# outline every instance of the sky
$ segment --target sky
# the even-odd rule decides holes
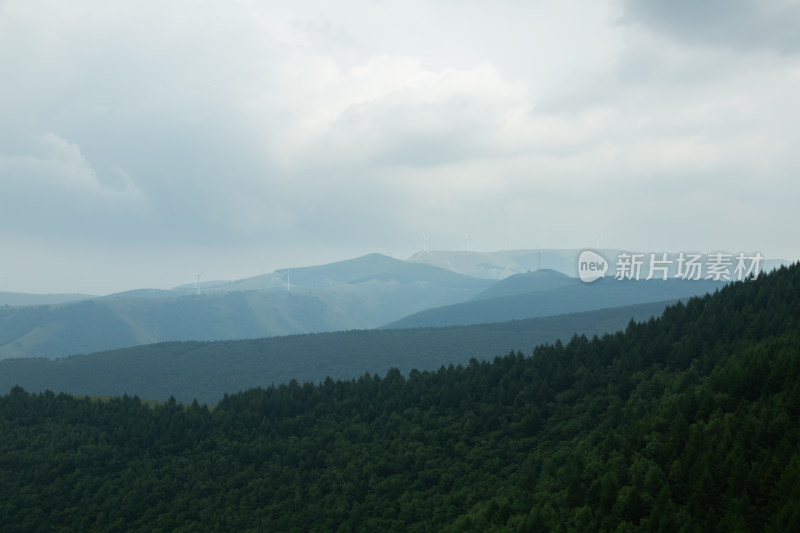
[[[780,0],[453,1],[449,0],[232,1],[228,0],[0,0],[0,291],[108,293],[143,287],[162,288],[203,280],[244,278],[286,267],[320,264],[376,252],[403,259],[423,249],[490,251],[508,249],[609,247],[641,251],[758,251],[768,258],[800,259],[797,208],[800,189],[800,2]]]

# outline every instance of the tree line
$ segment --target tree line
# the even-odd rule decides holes
[[[155,531],[251,530],[296,531],[787,531],[800,527],[800,264],[669,307],[660,318],[630,323],[624,331],[590,338],[582,335],[536,347],[530,356],[517,351],[494,359],[405,374],[396,369],[355,379],[284,384],[227,395],[213,408],[171,400],[152,407],[129,395],[102,401],[48,392],[31,394],[18,387],[0,398],[0,529],[12,531],[97,531],[145,529]]]

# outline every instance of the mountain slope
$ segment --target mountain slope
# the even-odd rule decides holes
[[[472,278],[431,266],[408,263],[377,254],[323,266],[291,269],[291,291],[279,273],[222,286],[206,287],[197,296],[194,289],[171,291],[133,291],[77,303],[19,308],[0,308],[0,359],[11,357],[59,357],[165,341],[238,339],[315,332],[371,328],[426,308],[464,301],[491,285],[491,281]],[[258,290],[233,290],[257,286],[273,288]]]
[[[617,281],[611,277],[588,284],[575,280],[556,288],[530,293],[482,299],[421,311],[383,326],[387,328],[433,327],[498,322],[573,312],[580,312],[603,308],[689,297],[715,291],[722,287],[722,283],[705,280],[691,281],[685,280]]]
[[[11,292],[0,292],[0,307],[5,306],[49,305],[80,301],[95,298],[96,296],[85,294],[72,293],[60,294],[34,294]]]
[[[538,249],[534,250],[509,250],[493,252],[449,251],[440,250],[419,252],[410,257],[407,261],[434,265],[445,269],[475,277],[480,277],[492,279],[501,279],[511,275],[544,269],[556,270],[569,276],[576,276],[576,263],[580,250],[574,249]],[[605,257],[610,258],[616,256],[617,250],[603,250]]]
[[[204,293],[209,293],[250,290],[283,289],[290,287],[296,290],[332,288],[374,281],[393,281],[401,284],[412,283],[464,288],[468,287],[485,288],[491,283],[485,280],[464,275],[435,266],[398,260],[381,254],[374,253],[356,258],[323,265],[278,270],[272,273],[205,288]]]
[[[350,379],[366,373],[383,373],[394,367],[406,371],[413,369],[433,369],[445,364],[465,364],[472,358],[484,359],[502,353],[515,346],[530,346],[568,338],[576,333],[592,335],[621,330],[631,319],[644,320],[662,313],[666,302],[649,304],[504,323],[464,327],[358,331],[298,335],[236,341],[164,343],[70,357],[53,361],[39,358],[6,359],[0,362],[0,392],[8,390],[16,384],[33,391],[50,390],[101,396],[138,395],[145,398],[163,400],[173,395],[181,401],[190,402],[194,399],[214,404],[227,392],[233,392],[256,386],[285,383],[293,380],[319,382],[330,376],[337,379]]]
[[[473,301],[493,298],[526,294],[554,289],[570,285],[577,285],[581,283],[577,278],[573,278],[555,270],[547,269],[543,269],[524,273],[512,275],[498,282],[479,294],[472,298]]]
[[[455,251],[440,250],[419,252],[410,257],[407,261],[433,265],[449,270],[475,277],[491,279],[502,279],[511,275],[544,269],[555,270],[571,277],[577,276],[577,264],[579,256],[583,249],[523,249],[521,250],[506,250],[491,252]],[[608,248],[594,249],[608,261],[610,271],[615,272],[618,254],[623,250]],[[763,259],[760,264],[762,272],[768,272],[783,265],[789,265],[788,261],[781,259]],[[677,257],[680,252],[669,252],[668,257],[672,262],[668,271],[671,277],[677,273]],[[648,268],[650,256],[648,252],[642,256],[644,271]],[[655,255],[661,259],[661,252]],[[629,253],[642,253],[628,250]],[[703,261],[708,260],[707,255]]]
[[[252,389],[225,397],[212,412],[197,404],[182,407],[172,400],[152,407],[130,396],[101,402],[50,393],[32,395],[17,387],[0,398],[0,530],[52,530],[53,526],[84,531],[395,531],[798,531],[800,517],[800,264],[757,280],[727,286],[716,293],[667,308],[660,318],[629,324],[625,331],[599,338],[574,337],[568,342],[536,347],[531,358],[516,352],[494,360],[403,375],[398,371],[351,380]]]

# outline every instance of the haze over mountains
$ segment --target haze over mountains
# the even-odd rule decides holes
[[[53,530],[66,523],[81,531],[444,531],[798,531],[800,527],[800,359],[800,264],[729,286],[717,292],[667,307],[659,317],[630,323],[611,335],[573,335],[569,341],[530,347],[520,334],[537,330],[542,319],[494,329],[484,325],[465,327],[445,338],[445,329],[355,332],[218,343],[177,343],[58,360],[24,359],[0,361],[0,384],[12,366],[38,365],[38,372],[0,396],[0,530]],[[356,377],[270,384],[274,366],[294,363],[293,376],[303,375],[302,363],[353,362],[356,369],[392,353],[391,340],[403,344],[406,354],[425,352],[433,356],[407,373],[395,367],[381,375],[361,373]],[[519,346],[507,355],[426,369],[473,339],[499,334]],[[172,390],[170,399],[153,403],[129,394],[113,398],[77,397],[53,392],[81,386],[159,395]],[[227,391],[211,410],[197,402],[180,406],[175,399],[197,390],[211,397]],[[34,393],[44,378],[52,385],[51,392]],[[249,390],[233,391],[246,382]]]
[[[323,265],[279,270],[273,273],[232,281],[200,281],[167,290],[141,289],[91,299],[77,295],[16,295],[16,302],[32,304],[43,301],[52,305],[8,305],[0,309],[0,359],[15,357],[60,357],[167,341],[203,341],[243,339],[295,334],[388,327],[416,327],[494,323],[681,298],[713,291],[720,283],[678,280],[623,283],[610,279],[587,285],[573,277],[578,250],[525,250],[488,253],[424,251],[405,261],[378,254]],[[605,250],[606,257],[613,257],[614,250]]]
[[[662,313],[669,301],[493,324],[429,328],[362,330],[214,342],[174,342],[153,344],[51,360],[40,358],[16,358],[0,360],[0,392],[19,384],[29,391],[53,391],[100,396],[137,395],[144,398],[162,401],[173,395],[179,402],[190,403],[194,400],[211,404],[218,402],[224,395],[252,387],[276,385],[292,381],[319,383],[329,377],[347,380],[368,374],[383,375],[393,367],[407,374],[412,370],[434,370],[443,365],[466,364],[473,358],[483,360],[508,353],[514,347],[528,347],[570,339],[574,334],[600,335],[621,330],[632,320],[645,321]]]
[[[429,264],[467,275],[484,278],[501,279],[512,275],[546,269],[554,270],[572,277],[577,277],[577,262],[582,249],[535,249],[531,250],[510,250],[491,252],[453,251],[424,251],[414,254],[408,261]],[[639,250],[623,250],[615,248],[594,249],[609,263],[609,271],[606,275],[613,275],[617,267],[617,260],[620,254],[641,254],[643,278],[650,263],[651,253],[655,253],[655,260],[663,259],[664,251],[646,252]],[[784,265],[788,265],[790,261],[773,258],[761,258],[760,263],[761,270],[767,272]],[[674,276],[678,269],[677,258],[683,252],[666,252],[666,259],[671,262],[668,267],[669,276]],[[735,266],[737,254],[743,253],[750,258],[758,252],[738,252],[728,251]],[[700,254],[703,258],[707,260],[707,254]],[[686,256],[693,252],[685,251]]]
[[[42,305],[50,305],[78,301],[95,298],[95,295],[76,293],[38,294],[21,293],[4,291],[0,293],[0,306],[19,306]]]
[[[519,274],[500,282],[470,301],[424,310],[387,325],[390,328],[398,328],[464,325],[503,322],[523,317],[530,318],[616,307],[695,296],[716,290],[723,283],[707,280],[675,280],[623,281],[607,278],[588,284],[562,274],[543,276],[537,276],[541,271],[529,274]],[[525,292],[508,292],[517,287]],[[508,295],[492,297],[491,294],[504,294]]]
[[[373,328],[423,309],[466,300],[488,287],[494,281],[470,277],[428,265],[410,263],[376,254],[372,254],[351,260],[321,266],[293,269],[233,282],[219,282],[195,287],[180,287],[172,291],[137,290],[79,302],[47,306],[11,307],[0,309],[0,357],[57,357],[164,341],[236,339],[326,331]]]

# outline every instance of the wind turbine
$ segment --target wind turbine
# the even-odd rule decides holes
[[[199,288],[200,278],[203,273],[205,273],[206,270],[204,270],[196,274],[196,284],[195,282],[196,295],[199,295]]]

